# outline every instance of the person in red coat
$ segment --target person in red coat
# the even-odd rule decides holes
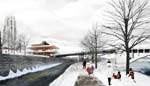
[[[120,79],[121,81],[121,74],[119,70],[117,74],[113,73],[113,76],[111,76],[115,79]]]
[[[131,77],[131,80],[132,78],[134,82],[136,82],[134,78],[134,70],[133,72],[132,68],[128,69],[131,70],[129,72],[129,76],[127,77]]]
[[[115,79],[118,79],[117,75],[116,75],[114,72],[112,77]]]
[[[87,71],[89,75],[90,77],[91,71],[91,67],[87,67],[86,71]]]
[[[117,78],[121,80],[121,73],[122,72],[118,71],[117,76]]]

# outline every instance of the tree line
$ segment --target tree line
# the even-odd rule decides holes
[[[129,73],[130,63],[129,64],[130,58],[130,51],[136,46],[147,40],[149,40],[150,36],[149,20],[149,13],[148,0],[111,0],[111,2],[108,2],[109,6],[111,10],[105,9],[106,10],[105,15],[107,19],[107,23],[103,24],[105,25],[100,25],[100,26],[96,24],[95,27],[97,28],[92,28],[92,30],[87,33],[87,34],[81,42],[82,47],[83,45],[84,50],[89,51],[91,52],[92,62],[94,62],[93,59],[95,59],[95,66],[97,69],[97,52],[99,49],[103,49],[104,46],[108,45],[119,51],[124,52],[125,52],[126,56],[126,74],[128,74]],[[101,40],[104,34],[105,35],[109,38],[106,43],[106,40]],[[115,40],[109,44],[108,41],[112,41],[111,37],[112,38]],[[114,42],[118,41],[117,42],[117,43]]]

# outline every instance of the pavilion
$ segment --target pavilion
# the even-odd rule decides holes
[[[54,45],[51,45],[49,44],[45,41],[41,42],[43,43],[37,44],[32,44],[31,47],[28,48],[31,49],[31,52],[29,52],[35,55],[42,55],[51,57],[56,56],[54,55],[58,52],[57,51],[59,48]]]

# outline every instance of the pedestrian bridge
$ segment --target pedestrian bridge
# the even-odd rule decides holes
[[[60,57],[73,56],[82,56],[87,55],[92,53],[90,52],[81,52],[77,53],[73,53],[63,54],[59,54],[54,57]],[[108,49],[110,50],[104,50],[96,52],[99,54],[109,54],[117,52],[113,49]]]
[[[132,63],[138,60],[143,59],[150,59],[150,53],[143,53],[139,54],[136,54],[135,53],[134,58],[133,57],[130,61],[130,63]]]
[[[130,63],[136,62],[134,62],[140,60],[140,59],[150,59],[150,53],[134,53],[134,56],[133,53],[130,53],[130,56],[131,56]],[[91,54],[90,52],[68,53],[68,54],[59,54],[55,56],[56,58],[66,57],[66,56],[84,56],[85,55]],[[116,53],[116,51],[114,49],[104,50],[103,51],[99,51],[97,52],[98,54],[104,54],[105,55],[105,54],[113,54],[113,53]],[[124,56],[124,55],[123,55]],[[124,58],[125,58],[125,57]]]

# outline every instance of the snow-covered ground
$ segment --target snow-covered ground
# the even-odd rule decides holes
[[[74,86],[75,81],[76,81],[78,76],[80,72],[79,69],[80,71],[79,64],[74,64],[72,65],[60,76],[49,85],[52,86]]]
[[[111,82],[112,85],[110,86],[149,86],[150,81],[150,77],[147,76],[137,72],[135,72],[135,77],[136,83],[134,83],[134,82],[130,77],[126,76],[125,71],[121,71],[122,77],[122,79],[121,80],[113,79],[112,80],[112,84]],[[106,86],[108,86],[107,83],[107,77],[105,72],[101,72],[101,73],[97,71],[96,70],[94,75],[98,77],[98,79],[102,81]]]
[[[62,64],[60,63],[56,63],[54,64],[44,65],[40,65],[34,66],[30,69],[26,69],[26,68],[22,70],[24,71],[21,71],[17,69],[17,71],[15,74],[11,69],[9,72],[8,76],[2,77],[4,76],[0,76],[0,81],[3,80],[4,80],[17,77],[23,75],[28,74],[26,73],[31,73],[44,70],[49,68]]]
[[[77,79],[78,75],[85,74],[83,75],[87,75],[86,71],[83,69],[82,68],[82,63],[78,63],[71,65],[62,75],[52,82],[49,86],[74,86],[75,83]],[[112,79],[112,85],[110,86],[149,86],[150,81],[150,77],[140,73],[136,72],[135,73],[135,77],[136,83],[133,82],[131,78],[126,76],[125,73],[125,71],[121,71],[122,77],[121,82],[120,80]],[[107,80],[106,67],[106,63],[99,63],[98,65],[98,69],[95,70],[93,75],[91,76],[96,76],[98,79],[102,81],[104,85],[108,86]],[[118,70],[113,71],[116,73],[117,71]]]

